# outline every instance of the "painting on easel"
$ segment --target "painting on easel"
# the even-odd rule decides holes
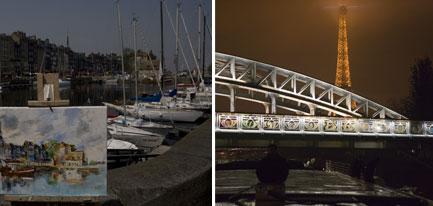
[[[24,195],[59,196],[99,196],[106,195],[107,175],[106,164],[107,160],[106,145],[106,107],[74,107],[44,108],[22,108],[6,107],[0,109],[0,194]]]

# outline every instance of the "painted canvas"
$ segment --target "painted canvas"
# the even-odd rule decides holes
[[[49,109],[50,108],[21,108],[5,107],[0,109],[0,158],[1,162],[0,169],[0,194],[55,196],[97,196],[106,195],[107,176],[106,127],[106,107],[65,107]]]

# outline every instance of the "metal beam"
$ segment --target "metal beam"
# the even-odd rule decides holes
[[[234,112],[235,110],[235,91],[233,87],[231,86],[229,87],[230,93],[230,112]]]

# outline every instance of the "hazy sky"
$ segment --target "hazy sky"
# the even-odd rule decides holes
[[[2,133],[5,142],[21,145],[27,140],[37,144],[45,143],[51,140],[55,140],[69,144],[74,144],[78,150],[84,151],[88,160],[106,161],[106,140],[107,136],[106,123],[106,111],[105,107],[91,108],[87,107],[73,108],[54,108],[54,112],[51,112],[49,108],[35,108],[31,109],[25,108],[6,108],[0,109],[0,118]]]
[[[337,53],[338,7],[342,2],[348,5],[348,23],[349,57],[353,91],[368,98],[387,105],[391,102],[408,95],[408,82],[410,67],[414,62],[416,58],[427,56],[433,57],[433,0],[349,0],[345,1],[333,0],[234,0],[216,0],[216,51],[235,55],[256,60],[296,71],[325,81],[334,84]]]
[[[119,51],[119,40],[117,26],[117,18],[114,5],[115,0],[75,0],[71,1],[47,0],[2,0],[0,8],[0,33],[5,33],[9,34],[17,30],[25,31],[28,35],[35,35],[41,39],[49,38],[51,42],[58,44],[66,44],[66,33],[69,31],[71,49],[80,52],[101,52],[103,53]],[[125,47],[132,47],[132,26],[131,22],[133,12],[137,15],[139,19],[137,35],[138,48],[144,48],[143,43],[138,40],[144,39],[148,42],[145,48],[152,49],[157,56],[160,56],[160,11],[159,6],[160,0],[121,0],[121,14],[124,31],[124,43]],[[198,40],[197,34],[198,14],[197,7],[200,1],[204,4],[208,25],[212,29],[211,20],[211,4],[210,0],[187,0],[182,3],[182,8],[187,26],[195,49],[196,49]],[[165,50],[166,61],[169,68],[173,67],[173,59],[175,48],[175,36],[168,19],[166,13],[164,13],[165,23]],[[183,31],[182,45],[191,64],[192,53],[185,35],[185,31]],[[176,0],[165,0],[174,21],[176,10]],[[206,53],[209,65],[211,60],[210,49]],[[206,48],[211,49],[211,41],[207,41]],[[209,40],[209,33],[207,33],[207,40]]]

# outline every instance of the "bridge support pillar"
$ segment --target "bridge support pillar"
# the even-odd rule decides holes
[[[276,99],[275,95],[270,95],[271,99],[271,112],[272,114],[276,114]]]
[[[231,86],[229,87],[230,93],[230,112],[235,112],[235,92],[233,87]]]

